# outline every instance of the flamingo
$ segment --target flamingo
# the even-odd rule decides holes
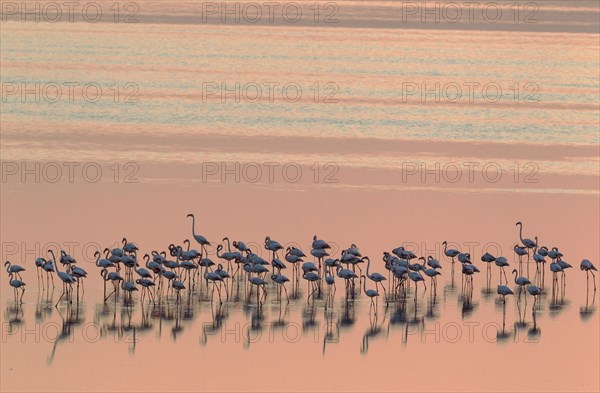
[[[362,256],[359,249],[358,248],[355,244],[353,244],[345,251],[359,258],[363,257]]]
[[[42,274],[43,267],[46,262],[47,261],[43,258],[36,258],[35,262],[36,270],[38,278],[38,283],[39,285],[39,281]],[[42,286],[43,284],[43,279],[42,281]]]
[[[249,251],[249,250],[246,245],[246,244],[241,241],[233,241],[233,246],[241,252],[243,253],[244,252]]]
[[[103,268],[101,271],[101,275],[103,279],[104,283],[104,299],[105,303],[106,301],[112,294],[116,293],[118,287],[117,285],[119,281],[123,281],[124,279],[116,272],[111,272],[109,273],[107,269]],[[113,286],[113,292],[107,296],[106,295],[106,281],[110,281],[109,280],[112,282]]]
[[[321,249],[319,250],[329,249],[331,248],[329,244],[325,241],[317,238],[317,235],[314,235],[312,245],[312,249]]]
[[[277,268],[278,274],[280,274],[282,269],[286,269],[287,268],[285,264],[279,259],[275,258],[276,259],[273,259],[271,263],[273,270]],[[274,274],[274,271],[273,272]]]
[[[288,247],[290,254],[301,258],[306,257],[306,256],[301,249],[293,246],[292,247]]]
[[[223,282],[223,279],[218,273],[214,272],[208,272],[205,268],[204,277],[208,284],[209,281],[213,283],[213,288],[212,293],[213,297],[214,295],[215,286],[217,288],[220,303],[222,303],[220,284],[221,283]]]
[[[472,284],[471,285],[472,287],[473,283],[473,277],[474,273],[478,273],[480,272],[478,268],[474,265],[473,264],[463,263],[462,266],[462,270],[463,276],[467,276],[469,279],[468,283]]]
[[[497,289],[497,293],[501,296],[502,296],[503,302],[504,304],[506,301],[506,296],[509,295],[514,295],[513,291],[507,286],[503,285],[498,285]]]
[[[540,269],[540,264],[542,264],[542,266],[546,263],[545,256],[547,256],[547,249],[544,248],[546,247],[543,247],[539,249],[538,250],[536,246],[535,252],[534,250],[533,258],[536,264],[536,275],[537,275]],[[536,243],[537,241],[537,236],[536,238]]]
[[[135,260],[133,255],[128,254],[121,257],[121,261],[125,267],[126,271],[126,275],[125,273],[126,278],[133,279],[132,276],[133,276],[132,271],[135,267],[136,263],[136,258]]]
[[[596,292],[596,288],[595,277],[594,271],[597,271],[596,267],[592,264],[592,262],[587,259],[583,259],[580,265],[580,270],[585,271],[586,273],[586,284],[588,281],[589,277],[589,273],[591,273],[593,277],[594,287],[594,292]]]
[[[309,293],[308,298],[310,298],[318,288],[317,289],[318,285],[317,286],[316,282],[321,280],[321,278],[318,274],[313,272],[314,271],[304,272],[303,277],[306,281],[307,280],[308,284],[314,286],[314,289]]]
[[[318,259],[319,267],[319,271],[321,271],[322,262],[322,258],[326,257],[330,255],[326,250],[327,249],[312,249],[310,253],[315,257]]]
[[[274,240],[272,240],[268,235],[265,239],[265,241],[264,245],[265,249],[271,251],[273,254],[273,259],[277,258],[276,257],[276,254],[278,250],[283,249],[283,246],[278,242]]]
[[[528,249],[533,248],[536,246],[536,242],[530,239],[522,237],[522,231],[523,227],[522,222],[518,221],[515,225],[520,227],[519,236],[520,239],[522,244]]]
[[[441,273],[435,269],[431,268],[423,268],[422,270],[424,274],[430,278],[431,280],[431,285],[434,289],[434,294],[437,290],[437,275],[441,275]],[[423,258],[424,263],[425,263],[425,259]]]
[[[550,265],[550,270],[552,271],[553,275],[553,291],[555,285],[558,286],[558,279],[557,274],[563,271],[562,270],[561,265],[555,262],[552,262]]]
[[[305,274],[309,272],[318,271],[318,269],[314,263],[312,262],[306,262],[302,264],[301,269],[303,270],[303,274]]]
[[[134,257],[134,271],[143,279],[149,279],[153,278],[152,274],[148,270],[144,268],[139,268],[138,270],[139,264],[136,257]]]
[[[259,277],[255,276],[256,277],[251,277],[249,278],[249,282],[257,287],[257,304],[260,304],[259,296],[260,290],[261,288],[263,291],[263,302],[266,297],[267,297],[266,284],[267,284],[265,280]],[[250,292],[251,294],[251,289]]]
[[[472,263],[470,259],[471,257],[470,253],[459,253],[458,256],[458,261],[464,264],[470,264]]]
[[[67,297],[70,297],[70,289],[73,283],[77,282],[74,277],[65,272],[60,271],[56,262],[56,258],[53,250],[48,250],[52,257],[54,263],[56,273],[63,283],[63,291],[56,304],[55,305],[56,308],[63,296],[67,293]]]
[[[515,253],[519,256],[519,263],[522,263],[522,256],[527,255],[528,253],[527,249],[523,247],[521,247],[517,244],[515,244],[513,248]]]
[[[355,272],[351,270],[342,268],[342,266],[338,264],[337,268],[337,272],[336,272],[338,276],[339,277],[345,280],[346,291],[347,293],[350,287],[350,280],[352,280],[352,284],[354,284],[354,278],[358,278],[358,277]]]
[[[514,281],[519,287],[519,297],[520,299],[520,294],[524,286],[531,284],[530,280],[528,278],[524,277],[518,277],[518,274],[517,269],[513,269],[512,272],[513,273],[515,277]]]
[[[155,275],[159,273],[163,269],[161,265],[164,260],[160,254],[154,254],[159,256],[158,260],[154,257],[152,261],[150,261],[150,255],[148,254],[144,254],[143,259],[144,259],[146,268],[150,269]],[[162,261],[160,263],[158,261],[160,261]]]
[[[563,284],[563,289],[566,285],[566,277],[565,270],[573,267],[571,265],[559,257],[557,263],[560,267],[561,268]]]
[[[563,254],[559,251],[557,247],[553,247],[550,251],[547,252],[548,255],[553,261],[563,256]]]
[[[80,280],[83,292],[84,290],[83,282],[83,278],[87,278],[87,272],[82,268],[77,266],[69,265],[67,271],[70,275],[76,279],[77,283],[77,294],[79,297],[79,286]]]
[[[426,285],[424,279],[421,274],[417,271],[412,271],[408,272],[408,274],[409,278],[415,283],[415,300],[418,292],[418,288],[417,284],[418,282],[422,282],[424,287],[425,292],[427,290]]]
[[[60,260],[61,264],[65,265],[74,264],[76,263],[76,260],[71,256],[65,252],[66,251],[61,250],[61,255]]]
[[[285,288],[285,283],[289,281],[289,280],[286,276],[279,274],[271,274],[271,279],[281,287],[284,289],[288,303],[289,303],[289,298],[286,287]]]
[[[324,262],[326,275],[327,274],[330,274],[331,271],[336,268],[340,261],[338,260],[340,259],[326,258]]]
[[[193,260],[199,258],[201,258],[202,254],[198,251],[195,249],[190,249],[191,243],[189,239],[185,239],[182,243],[187,244],[187,248],[186,251],[182,251],[181,259],[185,261]]]
[[[133,283],[129,281],[123,281],[121,285],[121,287],[129,296],[131,301],[132,294],[134,291],[138,291],[138,290],[134,283]]]
[[[379,293],[376,290],[372,289],[366,289],[366,276],[362,274],[361,278],[361,282],[362,280],[364,294],[370,298],[371,304],[370,309],[370,313],[372,312],[373,308],[375,309],[375,313],[373,314],[377,315],[377,298],[379,297]]]
[[[53,262],[49,261],[46,261],[42,268],[46,273],[47,282],[48,284],[48,277],[50,277],[52,284],[53,290],[55,286],[53,277],[55,277],[50,273],[52,273],[56,270],[54,270]]]
[[[442,269],[442,267],[440,263],[437,259],[434,259],[430,254],[427,258],[427,265],[434,269]]]
[[[221,252],[223,249],[223,245],[219,244],[218,246],[217,244],[217,250],[216,254],[218,258],[224,259],[228,264],[230,270],[232,270],[231,260],[232,261],[242,256],[240,252],[232,252],[228,246],[229,251],[222,253]],[[229,240],[226,236],[223,240],[227,240],[227,241],[229,245]]]
[[[6,261],[4,265],[5,267],[6,265],[6,271],[10,274],[12,273],[22,280],[22,278],[20,274],[20,272],[27,270],[26,269],[19,265],[13,264],[12,265],[10,261]]]
[[[487,268],[486,273],[488,289],[489,289],[491,278],[491,263],[496,261],[496,257],[490,253],[486,252],[481,258],[481,261],[485,262],[487,264]]]
[[[385,288],[382,282],[386,280],[386,277],[381,274],[376,272],[372,274],[369,274],[371,261],[370,261],[370,257],[366,256],[361,259],[364,260],[362,261],[367,260],[366,276],[372,281],[376,283],[376,290],[378,285],[380,284],[384,292],[384,296],[387,301],[387,294],[385,290]]]
[[[502,281],[501,280],[503,274],[507,284],[508,282],[505,272],[504,267],[509,266],[509,263],[508,263],[506,258],[501,256],[501,257],[496,258],[495,262],[496,266],[498,266],[500,270],[500,285]]]
[[[444,246],[444,252],[446,256],[452,258],[452,263],[455,263],[454,258],[460,254],[460,251],[459,251],[455,249],[447,249],[447,241],[445,241],[442,243]]]
[[[101,254],[98,250],[94,253],[94,257],[96,257],[96,260],[95,265],[100,268],[102,269],[106,269],[111,267],[115,267],[114,263],[109,260],[105,258],[101,259]],[[108,257],[108,254],[109,250],[105,248],[106,255],[104,256]]]
[[[530,295],[532,295],[534,298],[533,310],[535,310],[535,308],[537,301],[538,297],[542,292],[541,288],[540,288],[537,286],[532,284],[530,285],[529,285],[527,289]]]
[[[155,283],[151,280],[147,278],[140,278],[135,280],[135,282],[142,287],[141,301],[143,301],[145,292],[149,293],[151,299],[154,304],[154,297],[151,290],[149,289],[154,286],[155,286]]]
[[[139,250],[138,246],[134,243],[132,242],[128,242],[126,238],[124,237],[123,236],[122,242],[123,246],[122,248],[124,252],[131,253],[137,252]]]
[[[183,282],[177,280],[173,280],[171,283],[172,288],[176,291],[177,295],[177,301],[181,300],[180,299],[180,291],[186,288]]]
[[[302,256],[301,256],[297,254],[303,254],[301,255],[305,256],[303,252],[297,248],[289,247],[286,250],[285,260],[293,265],[293,276],[297,278],[297,263],[303,262]],[[298,250],[300,252],[298,252],[294,250]]]
[[[25,286],[26,284],[21,280],[17,279],[13,279],[13,275],[15,274],[16,276],[16,273],[9,272],[9,285],[14,288],[15,299],[15,303],[16,303],[18,296],[18,289],[22,290],[21,296],[19,300],[20,303],[23,303],[22,299],[24,295],[25,290]]]
[[[326,275],[325,277],[325,281],[328,286],[329,287],[333,286],[333,293],[334,295],[336,290],[335,281],[335,277],[331,275]],[[329,293],[331,293],[331,290],[329,290]]]
[[[195,231],[195,218],[194,214],[191,213],[186,216],[192,218],[192,233],[195,240],[200,244],[203,251],[203,255],[206,255],[206,246],[211,245],[211,244],[205,237],[201,235],[197,235]]]

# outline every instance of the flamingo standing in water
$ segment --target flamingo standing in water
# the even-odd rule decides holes
[[[502,284],[502,276],[503,274],[506,282],[507,284],[508,282],[505,272],[504,267],[509,266],[509,262],[508,264],[506,257],[497,257],[495,261],[496,266],[498,266],[500,270],[500,284]]]
[[[442,243],[444,246],[444,254],[452,259],[452,263],[454,264],[454,258],[458,256],[460,253],[461,252],[455,249],[447,249],[447,241],[445,241]]]
[[[513,269],[512,272],[513,273],[515,277],[514,281],[519,287],[519,298],[520,300],[521,293],[524,286],[531,284],[530,280],[525,277],[518,277],[518,274],[517,269]]]
[[[586,283],[590,284],[588,283],[589,277],[589,273],[592,273],[594,285],[594,292],[596,292],[596,288],[595,277],[594,271],[597,271],[596,267],[592,264],[592,262],[587,259],[583,259],[580,265],[580,270],[585,271],[586,273]]]
[[[270,251],[274,254],[273,255],[272,259],[276,259],[278,250],[283,249],[283,246],[278,242],[274,240],[272,240],[268,235],[265,239],[264,245],[265,249]]]
[[[519,236],[520,239],[522,244],[528,249],[530,249],[534,248],[537,244],[532,240],[527,238],[523,238],[522,233],[522,231],[523,227],[522,222],[518,221],[515,225],[520,227]]]
[[[384,296],[387,302],[388,299],[386,291],[384,286],[382,282],[386,280],[386,277],[381,274],[376,272],[372,274],[369,273],[370,269],[370,266],[371,262],[369,257],[365,255],[362,259],[367,261],[366,276],[372,281],[376,283],[376,290],[378,285],[380,284],[384,293]],[[352,245],[355,247],[357,246]]]
[[[491,283],[491,262],[495,262],[496,258],[495,256],[487,252],[481,257],[481,261],[486,263],[487,265],[486,275],[488,291]]]
[[[527,259],[528,277],[529,275],[529,260],[530,256],[529,254],[529,250],[534,248],[537,247],[537,243],[532,240],[527,238],[523,238],[522,233],[523,229],[523,225],[521,221],[520,221],[515,224],[515,225],[520,227],[519,233],[519,237],[521,241],[521,242],[525,247],[527,250]]]
[[[538,297],[542,292],[541,288],[540,288],[537,286],[532,284],[528,286],[527,291],[528,289],[529,294],[533,296],[535,300],[534,299],[533,309],[535,312],[535,308],[538,298]]]
[[[308,271],[303,274],[303,278],[308,281],[309,288],[309,290],[311,286],[313,289],[308,295],[308,299],[321,287],[317,284],[321,279],[321,278],[318,274],[313,271]]]
[[[366,276],[362,274],[361,279],[362,281],[364,294],[370,298],[371,302],[370,311],[370,315],[374,307],[375,313],[373,314],[377,315],[378,306],[377,305],[377,298],[379,297],[379,293],[376,290],[372,289],[366,289]]]
[[[186,216],[192,218],[192,233],[195,240],[200,244],[203,251],[202,254],[204,255],[208,254],[206,252],[206,246],[208,246],[212,244],[203,236],[195,233],[195,218],[194,214],[191,213]]]
[[[11,272],[9,274],[9,285],[14,288],[15,299],[15,303],[17,302],[18,296],[18,289],[22,290],[21,296],[19,300],[20,303],[23,303],[22,299],[25,291],[25,286],[26,284],[21,280],[17,279],[13,279],[13,275],[16,274]]]
[[[105,268],[104,267],[101,271],[101,275],[103,279],[104,283],[104,302],[112,295],[116,293],[119,287],[118,285],[119,281],[123,281],[124,279],[116,272],[110,272]],[[107,296],[106,295],[106,282],[110,280],[113,285],[113,292]]]
[[[43,273],[42,274],[43,267],[46,262],[47,261],[43,258],[36,258],[35,263],[37,273],[38,281],[38,285],[41,277]],[[43,279],[42,281],[42,287],[43,285]]]
[[[412,280],[415,284],[415,299],[416,299],[418,291],[418,287],[417,282],[422,282],[424,287],[424,291],[428,290],[427,289],[424,279],[421,274],[417,271],[410,271],[408,274],[410,280]]]
[[[435,269],[429,268],[423,268],[422,270],[424,274],[430,278],[431,280],[431,286],[433,289],[434,296],[436,294],[437,290],[437,275],[441,275],[441,273]],[[423,259],[424,263],[425,263],[424,257]]]
[[[514,252],[518,255],[519,263],[519,270],[521,270],[522,262],[522,257],[529,254],[526,248],[522,247],[521,247],[517,244],[515,244],[513,248]]]
[[[139,250],[138,246],[134,243],[132,242],[128,242],[126,238],[124,236],[122,240],[123,247],[124,248],[122,248],[124,252],[131,253],[137,252]]]
[[[312,245],[312,249],[329,249],[331,248],[329,244],[323,240],[319,239],[318,239],[317,235],[314,235]]]
[[[440,263],[437,259],[434,259],[430,254],[427,258],[427,265],[434,269],[442,269],[442,267]]]
[[[263,279],[260,277],[256,276],[254,277],[250,277],[249,280],[250,283],[257,287],[257,303],[259,306],[261,302],[260,297],[260,291],[262,288],[263,294],[262,301],[266,300],[267,295],[267,291],[265,287],[266,287],[267,282]],[[252,287],[248,296],[250,298]]]
[[[46,273],[46,281],[48,286],[49,284],[49,278],[51,279],[52,283],[53,290],[55,286],[53,277],[55,276],[52,274],[55,270],[54,269],[53,262],[51,261],[46,261],[42,268]]]
[[[287,302],[289,303],[289,298],[286,287],[285,288],[285,283],[289,281],[289,280],[286,276],[279,274],[272,274],[271,277],[272,280],[279,285],[279,298],[281,295],[281,288],[282,286],[284,290],[286,295]]]
[[[503,285],[498,285],[497,289],[497,293],[501,296],[502,296],[503,302],[504,304],[506,301],[506,296],[509,295],[514,295],[513,291],[507,286]]]
[[[293,267],[292,274],[296,279],[297,281],[298,277],[298,272],[297,263],[302,262],[304,262],[303,261],[302,257],[305,256],[303,252],[300,249],[292,247],[288,247],[286,250],[285,260],[290,263],[291,263]]]
[[[16,275],[18,278],[22,280],[22,278],[20,274],[20,272],[27,270],[26,269],[19,265],[13,264],[9,261],[6,261],[4,265],[6,268],[7,273]]]
[[[53,250],[48,250],[52,257],[54,266],[55,266],[55,271],[58,276],[63,283],[63,291],[56,304],[55,303],[55,307],[57,307],[60,301],[66,292],[68,298],[71,303],[70,296],[71,296],[72,284],[76,282],[76,279],[72,276],[65,272],[61,272],[56,262],[56,258]]]

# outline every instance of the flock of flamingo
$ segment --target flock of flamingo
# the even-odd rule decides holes
[[[432,256],[418,256],[401,246],[382,254],[386,275],[371,271],[371,259],[362,255],[355,243],[343,250],[337,259],[328,254],[332,247],[325,241],[314,235],[310,252],[312,262],[299,247],[286,247],[283,262],[278,255],[285,248],[280,243],[266,236],[263,247],[272,255],[270,263],[258,255],[242,241],[231,241],[226,237],[216,247],[217,263],[210,259],[207,247],[212,245],[205,236],[196,233],[194,214],[187,214],[191,220],[193,239],[200,245],[200,251],[191,248],[191,242],[186,239],[182,245],[169,244],[168,251],[154,251],[143,256],[145,267],[141,267],[138,259],[139,247],[123,237],[122,247],[95,252],[96,261],[104,286],[104,303],[113,295],[116,299],[122,290],[125,300],[131,301],[134,292],[140,291],[140,301],[159,302],[170,296],[179,303],[181,291],[192,291],[205,285],[207,291],[212,286],[212,300],[222,303],[224,294],[229,299],[229,285],[243,283],[246,301],[253,301],[253,291],[256,290],[256,303],[260,306],[267,297],[268,278],[275,284],[277,300],[283,301],[283,292],[288,303],[287,283],[298,286],[301,278],[307,282],[308,303],[327,288],[327,299],[333,299],[337,282],[343,281],[347,298],[355,298],[357,280],[359,292],[370,298],[370,313],[377,314],[380,289],[387,302],[407,299],[407,290],[413,282],[416,300],[419,284],[427,291],[426,277],[430,282],[430,295],[437,296],[437,276],[441,274],[442,264]],[[552,291],[565,291],[567,270],[572,266],[563,259],[563,255],[557,247],[539,246],[537,236],[533,240],[523,237],[523,225],[518,221],[520,243],[514,245],[514,252],[518,256],[519,268],[512,271],[519,298],[528,293],[534,298],[533,310],[539,296],[543,291],[547,261],[552,275]],[[75,286],[77,300],[88,275],[87,271],[76,264],[76,260],[61,249],[59,260],[53,250],[48,250],[49,259],[40,257],[35,260],[40,286],[54,286],[54,274],[62,283],[62,293],[55,306],[63,300],[72,304]],[[480,271],[471,259],[471,254],[448,248],[447,242],[443,242],[445,255],[451,262],[451,274],[454,283],[454,266],[457,261],[461,264],[463,290],[467,293],[473,289],[473,277]],[[486,253],[479,258],[487,265],[487,288],[490,289],[492,263],[500,269],[497,293],[505,304],[507,295],[514,295],[505,271],[509,264],[506,257]],[[7,260],[5,266],[8,273],[10,286],[14,288],[15,302],[22,303],[26,285],[21,275],[26,269]],[[595,274],[596,268],[587,258],[580,262],[580,269],[586,273],[589,287],[589,273],[593,276],[594,291],[596,291]],[[531,258],[535,264],[535,273],[532,278],[529,271]],[[281,273],[292,266],[291,279]],[[107,295],[107,286],[109,282],[113,289]],[[524,257],[527,268],[523,268]]]

